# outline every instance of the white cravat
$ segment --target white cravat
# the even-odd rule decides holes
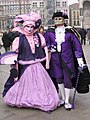
[[[60,26],[55,29],[55,33],[56,39],[55,40],[57,43],[57,51],[60,52],[61,52],[61,46],[62,42],[65,42],[65,27],[64,26]]]

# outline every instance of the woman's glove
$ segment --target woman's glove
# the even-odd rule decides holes
[[[83,58],[77,58],[78,63],[79,67],[82,67],[83,69],[84,65]]]
[[[15,83],[18,79],[18,72],[16,68],[12,68],[10,71],[10,75],[14,80]]]
[[[17,78],[18,77],[18,73],[17,69],[13,68],[10,70],[10,76],[14,77],[12,78]]]

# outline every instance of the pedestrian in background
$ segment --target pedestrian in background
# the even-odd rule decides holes
[[[39,33],[40,33],[44,36],[45,33],[44,28],[45,27],[41,26],[39,28]]]
[[[79,29],[78,31],[81,37],[81,45],[86,45],[86,35],[87,33],[85,29],[83,28]]]
[[[89,46],[90,44],[90,27],[87,32],[87,38],[89,42]]]
[[[17,31],[12,31],[13,27],[12,25],[7,34],[8,39],[10,42],[10,48],[12,45],[12,43],[14,39],[20,35],[21,34]]]
[[[11,51],[10,50],[11,41],[9,40],[7,31],[5,31],[2,36],[2,40],[3,46],[5,50],[5,52]]]

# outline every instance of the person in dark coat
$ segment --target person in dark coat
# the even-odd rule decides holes
[[[82,45],[86,45],[86,35],[87,33],[85,29],[84,28],[80,28],[82,29],[78,29],[80,30],[78,31],[81,37],[81,43]]]
[[[72,107],[69,100],[70,96],[70,90],[73,88],[71,79],[76,77],[76,74],[74,61],[73,52],[79,65],[82,69],[84,65],[83,58],[83,51],[80,42],[78,38],[78,34],[76,32],[72,27],[66,26],[65,21],[65,19],[68,19],[68,16],[62,12],[56,12],[55,14],[54,12],[52,19],[54,20],[55,24],[55,28],[47,30],[45,36],[46,41],[49,51],[51,51],[50,66],[50,74],[51,78],[55,78],[57,82],[59,90],[59,92],[61,92],[62,101],[61,104],[64,104],[66,110],[71,110],[71,106]]]
[[[17,31],[12,31],[13,27],[11,28],[10,28],[7,34],[7,36],[10,42],[10,46],[11,46],[14,39],[20,35],[21,34]]]
[[[8,38],[8,33],[5,31],[3,34],[2,38],[3,46],[5,50],[5,52],[10,51],[10,48],[11,42]]]
[[[20,33],[16,31],[14,32],[13,33],[12,29],[10,29],[9,32],[4,31],[6,32],[4,32],[2,37],[3,47],[5,48],[5,52],[11,51],[10,50],[10,48],[14,39],[19,36]]]

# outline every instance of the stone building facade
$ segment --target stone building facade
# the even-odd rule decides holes
[[[80,21],[81,27],[84,27],[86,29],[90,28],[90,0],[79,0],[79,4],[80,12]]]
[[[68,15],[68,7],[67,0],[0,0],[0,29],[6,29],[10,27],[10,26],[13,22],[14,17],[19,14],[24,14],[25,12],[25,14],[30,12],[33,11],[38,12],[41,16],[42,20],[42,24],[45,25],[47,25],[52,24],[52,20],[51,20],[53,12],[58,11],[62,11],[67,13]]]
[[[80,15],[79,3],[75,3],[69,6],[69,17],[70,17],[69,21],[69,25],[72,26],[76,27],[76,28],[80,27],[80,23],[79,19]]]

